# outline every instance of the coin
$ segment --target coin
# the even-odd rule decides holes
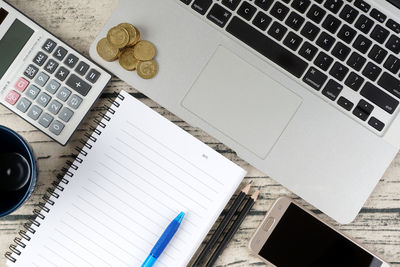
[[[129,35],[128,31],[124,28],[119,26],[116,26],[109,30],[108,34],[107,35],[107,39],[111,45],[117,48],[123,48],[128,44],[129,40]]]
[[[139,42],[140,38],[140,32],[137,30],[138,29],[131,24],[127,23],[122,23],[117,26],[119,26],[127,30],[127,31],[129,35],[129,41],[127,45],[128,46],[132,46]]]
[[[157,74],[158,70],[158,66],[156,62],[157,61],[151,60],[147,61],[139,61],[137,65],[137,71],[138,75],[144,79],[150,79],[154,77]]]
[[[155,55],[155,48],[153,44],[151,42],[147,41],[140,41],[135,45],[134,50],[134,54],[135,58],[141,61],[148,61],[153,59]]]
[[[129,71],[131,71],[135,70],[138,63],[138,60],[134,57],[133,48],[128,48],[124,50],[123,50],[119,58],[119,64],[125,69]]]
[[[118,58],[119,50],[119,49],[109,44],[107,38],[103,38],[97,43],[97,47],[96,48],[98,53],[100,57],[107,61],[113,61],[117,59]]]

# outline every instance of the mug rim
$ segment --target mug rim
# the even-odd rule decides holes
[[[3,217],[10,214],[22,206],[22,205],[27,199],[31,194],[31,190],[32,186],[35,182],[33,177],[37,176],[36,169],[36,163],[34,159],[34,154],[31,148],[25,140],[16,132],[5,126],[1,125],[0,126],[0,131],[3,130],[7,132],[12,134],[15,137],[21,142],[28,153],[29,155],[29,161],[31,168],[31,175],[30,179],[29,188],[25,193],[25,194],[17,204],[12,208],[2,213],[0,211],[0,217]]]

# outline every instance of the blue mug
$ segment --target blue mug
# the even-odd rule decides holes
[[[38,177],[38,170],[33,151],[29,145],[20,135],[8,128],[0,125],[0,157],[2,157],[0,161],[1,176],[0,187],[0,218],[13,212],[23,205],[30,197],[36,185]],[[21,177],[25,176],[24,180],[20,179],[20,186],[11,187],[5,177],[7,174],[11,174],[12,171],[18,173],[20,178]],[[21,161],[17,166],[9,166],[15,161]]]

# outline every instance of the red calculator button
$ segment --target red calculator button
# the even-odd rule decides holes
[[[5,99],[9,104],[13,105],[17,102],[20,97],[20,94],[13,90],[11,90],[8,94]]]
[[[20,91],[20,92],[24,92],[27,87],[29,84],[29,82],[23,78],[19,78],[15,85],[14,84],[14,88]]]

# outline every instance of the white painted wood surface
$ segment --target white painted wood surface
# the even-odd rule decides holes
[[[252,180],[255,186],[260,187],[261,197],[217,263],[218,266],[241,266],[264,265],[255,257],[250,255],[247,249],[248,241],[273,201],[281,195],[297,198],[266,175],[258,171],[236,156],[235,153],[199,129],[190,126],[181,120],[118,79],[114,78],[105,91],[104,95],[97,103],[67,146],[62,147],[43,134],[3,107],[0,107],[0,123],[17,131],[30,142],[36,154],[40,170],[38,186],[30,200],[20,209],[7,217],[0,219],[0,255],[4,254],[27,219],[33,218],[32,213],[46,190],[51,184],[67,160],[72,160],[75,146],[79,146],[79,141],[105,102],[105,97],[113,91],[126,90],[158,112],[230,159],[248,170],[247,181]],[[400,266],[400,156],[397,156],[361,212],[354,222],[348,225],[339,225],[321,213],[320,217],[333,224],[367,247],[377,252],[394,266]],[[86,55],[90,44],[116,5],[118,0],[10,0],[11,3],[49,30],[74,47],[79,51]],[[0,258],[0,267],[5,265],[4,257]],[[313,208],[298,199],[309,208]]]

